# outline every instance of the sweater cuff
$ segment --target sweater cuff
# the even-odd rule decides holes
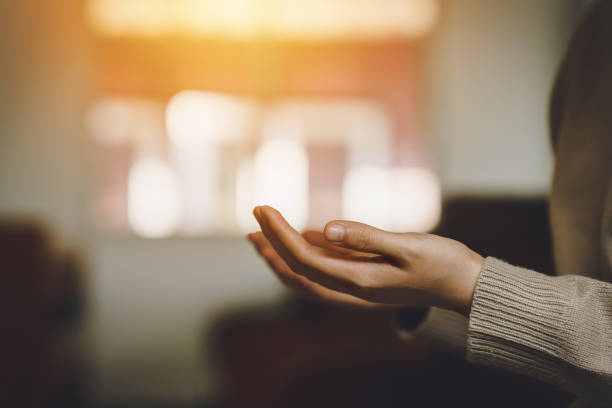
[[[407,330],[400,325],[399,327],[400,335],[405,338],[419,340],[428,343],[441,350],[449,353],[459,358],[464,359],[466,354],[467,326],[467,321],[466,317],[456,312],[434,307],[430,307],[424,320],[416,327],[412,330]]]
[[[559,374],[562,369],[560,360],[559,338],[568,310],[567,299],[572,298],[567,287],[554,284],[554,278],[526,269],[513,266],[489,256],[485,261],[475,290],[469,318],[467,353],[468,361],[521,373],[558,385],[561,379]]]

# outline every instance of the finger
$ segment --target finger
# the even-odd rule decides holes
[[[332,221],[327,224],[324,230],[324,236],[331,244],[355,250],[379,254],[396,259],[402,257],[403,249],[407,244],[406,239],[406,234],[401,234],[393,233],[381,230],[366,224],[348,221]]]
[[[269,256],[269,252],[266,247],[262,240],[256,237],[252,236],[248,236],[248,238],[251,242],[255,248],[259,256],[260,255],[269,265],[269,260],[267,259]]]
[[[259,232],[249,236],[249,238],[256,248],[258,252],[265,260],[268,264],[274,271],[278,275],[286,275],[288,271],[292,273],[289,267],[283,259],[276,252],[272,246],[261,232]]]
[[[344,248],[340,246],[334,245],[326,239],[323,233],[319,231],[312,230],[308,230],[304,232],[303,231],[302,235],[306,241],[313,245],[347,255],[360,256],[372,256],[372,254],[353,250],[348,248]]]
[[[292,289],[305,296],[312,298],[327,300],[332,300],[336,297],[351,296],[339,292],[335,292],[307,279],[307,278],[292,271],[284,261],[275,251],[264,235],[260,232],[252,234],[248,238],[255,244],[259,252],[282,282]]]
[[[249,240],[256,246],[257,250],[277,276],[285,285],[293,290],[299,295],[307,299],[334,303],[365,308],[384,308],[393,306],[385,304],[371,302],[351,295],[328,288],[310,280],[304,276],[294,273],[279,255],[275,251],[262,232],[256,232],[248,235]],[[325,239],[322,233],[317,231],[308,231],[303,235],[307,235],[320,243],[331,246]],[[354,251],[338,247],[338,249],[353,253],[357,253]]]
[[[380,268],[385,266],[380,259],[348,256],[332,251],[314,246],[309,243],[294,229],[289,225],[279,212],[269,206],[257,207],[257,213],[262,227],[262,231],[279,255],[284,259],[294,272],[305,276],[311,280],[332,289],[359,296],[363,290],[370,286],[373,274],[380,272]]]
[[[265,238],[261,232],[257,232],[255,233],[251,233],[246,236],[253,245],[258,252],[261,253],[262,245]]]
[[[313,245],[332,251],[349,256],[352,259],[364,259],[368,260],[373,258],[377,255],[357,251],[332,245],[324,237],[322,232],[311,230],[307,230],[302,235],[306,241]],[[248,239],[252,242],[258,252],[262,255],[262,251],[269,250],[275,251],[265,236],[262,232],[247,234]],[[274,251],[275,256],[280,257],[275,253]]]
[[[269,243],[261,231],[257,232],[248,234],[247,237],[254,245],[259,252],[263,247],[271,245]]]
[[[259,253],[279,278],[290,287],[294,287],[296,278],[302,279],[306,279],[305,277],[295,274],[281,257],[277,253],[261,232],[250,235],[248,239],[252,241]]]
[[[278,238],[271,230],[267,221],[262,212],[262,207],[256,207],[253,212],[254,215],[260,225],[263,234],[265,238],[280,256],[284,259],[287,264],[291,267],[297,266],[299,263],[297,259],[293,255],[283,244]]]

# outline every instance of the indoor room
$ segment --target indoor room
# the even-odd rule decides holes
[[[13,407],[157,408],[490,406],[511,407],[567,406],[586,392],[600,402],[612,393],[612,329],[612,273],[612,237],[602,179],[611,175],[611,143],[555,144],[555,131],[565,138],[569,114],[557,121],[553,87],[577,27],[609,12],[589,13],[594,2],[581,0],[92,0],[21,1],[3,2],[0,50],[0,304],[0,406]],[[401,270],[385,251],[367,247],[396,237],[444,237],[466,246],[479,262],[472,280],[446,286],[471,286],[466,307],[430,291],[444,280],[430,271],[460,269],[460,261],[446,260],[442,247],[432,247],[428,282],[402,293],[393,274],[377,291],[339,283],[293,252],[278,229],[291,225],[290,235],[323,257],[350,257],[341,247],[361,250],[359,262],[380,262]],[[307,235],[330,242],[331,220],[345,220],[342,238],[324,253]],[[585,81],[612,59],[587,46]],[[570,241],[593,218],[602,244]],[[560,279],[554,275],[585,275],[597,289]],[[565,190],[553,184],[563,175],[586,174]],[[573,336],[564,344],[562,333],[585,333],[588,351]],[[366,237],[347,244],[352,229],[364,225]],[[557,317],[556,298],[578,323]],[[561,193],[585,205],[554,205]],[[593,80],[588,92],[603,93],[609,85]],[[587,95],[577,104],[590,108],[594,99]],[[326,302],[321,287],[341,301]],[[497,296],[526,306],[506,305]],[[523,290],[540,298],[523,300]],[[563,300],[575,292],[587,298]],[[574,213],[579,221],[563,221]]]

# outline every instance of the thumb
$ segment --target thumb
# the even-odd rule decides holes
[[[326,226],[324,232],[325,238],[333,244],[352,249],[379,254],[394,258],[400,257],[402,245],[405,244],[402,239],[402,235],[381,230],[366,224],[348,221],[331,221]]]

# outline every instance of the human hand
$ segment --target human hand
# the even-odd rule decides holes
[[[262,232],[247,234],[248,239],[252,242],[258,252],[266,261],[269,266],[283,283],[302,297],[314,301],[361,307],[364,308],[378,308],[393,307],[391,305],[372,302],[341,292],[323,286],[295,272],[289,267],[285,261],[275,250]],[[310,244],[322,248],[337,252],[341,254],[370,257],[375,255],[356,251],[332,245],[326,240],[322,232],[309,230],[302,234],[303,238]]]
[[[262,233],[253,234],[249,237],[275,271],[291,287],[299,287],[299,292],[322,299],[360,305],[381,304],[404,306],[436,306],[454,310],[465,315],[469,313],[474,290],[483,261],[482,257],[459,242],[431,234],[386,232],[364,224],[347,221],[333,221],[327,224],[324,233],[325,242],[310,235],[310,240],[296,232],[274,208],[264,206],[255,208],[254,214],[262,229]]]

